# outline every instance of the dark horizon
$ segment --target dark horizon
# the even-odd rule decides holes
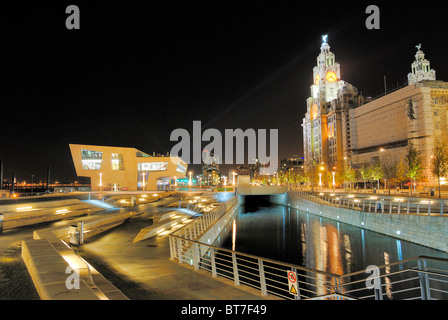
[[[177,128],[184,128],[191,132],[193,120],[201,120],[203,128],[230,129],[279,129],[279,160],[292,155],[302,155],[302,122],[312,81],[312,71],[319,53],[322,35],[327,33],[330,47],[341,67],[341,78],[355,86],[365,96],[376,96],[384,92],[384,75],[389,90],[405,84],[419,42],[439,80],[448,80],[448,66],[444,63],[448,53],[448,46],[440,41],[445,31],[443,10],[430,13],[430,18],[422,19],[422,12],[409,5],[385,3],[378,5],[381,11],[381,30],[367,30],[365,26],[367,2],[348,3],[344,6],[332,3],[313,10],[284,3],[235,2],[231,1],[213,4],[202,0],[189,3],[173,2],[142,7],[134,3],[118,4],[103,4],[58,2],[8,6],[3,9],[4,55],[1,72],[5,84],[2,105],[0,133],[0,158],[4,165],[4,179],[10,179],[13,171],[19,181],[29,181],[32,173],[35,181],[46,181],[47,166],[51,165],[51,181],[69,182],[77,180],[68,144],[83,144],[133,147],[149,154],[155,153],[166,154],[177,142],[170,142],[170,133]],[[65,8],[72,3],[78,5],[81,13],[81,30],[65,29]],[[198,175],[200,165],[191,167]]]

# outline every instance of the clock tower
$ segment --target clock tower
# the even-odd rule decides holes
[[[317,64],[313,69],[313,81],[311,87],[311,95],[307,100],[307,111],[302,123],[303,131],[304,163],[307,172],[314,172],[318,169],[318,173],[312,174],[316,178],[318,174],[327,176],[331,173],[341,172],[346,158],[349,162],[351,146],[351,136],[350,115],[356,106],[362,104],[364,99],[355,87],[341,79],[340,64],[336,62],[335,55],[331,52],[328,42],[328,36],[324,35],[317,60]]]
[[[311,87],[311,97],[313,104],[321,105],[323,103],[329,102],[337,98],[337,92],[344,82],[340,80],[340,65],[335,60],[335,55],[330,51],[330,47],[327,41],[329,36],[325,35],[322,38],[322,44],[320,48],[321,52],[317,58],[317,64],[313,69],[313,84]]]

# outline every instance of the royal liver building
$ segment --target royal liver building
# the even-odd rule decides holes
[[[334,54],[330,51],[330,47],[328,43],[328,38],[325,34],[322,39],[321,51],[317,58],[317,64],[313,69],[313,83],[311,87],[311,95],[307,100],[307,112],[302,124],[303,130],[303,138],[305,166],[308,170],[317,165],[324,168],[329,171],[342,170],[344,158],[350,157],[347,151],[351,149],[351,132],[349,118],[355,107],[364,103],[363,97],[358,94],[358,89],[341,79],[340,65],[336,62]]]

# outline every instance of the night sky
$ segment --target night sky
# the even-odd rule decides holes
[[[413,1],[392,5],[388,2],[376,3],[381,11],[381,30],[367,30],[365,26],[367,2],[314,2],[316,6],[304,2],[216,1],[149,1],[143,8],[140,2],[94,2],[37,1],[1,7],[1,52],[0,75],[2,82],[0,109],[0,158],[4,163],[4,178],[9,179],[14,171],[19,181],[28,180],[33,173],[36,181],[45,180],[47,166],[52,165],[52,181],[68,182],[77,180],[69,149],[69,143],[133,147],[148,153],[168,153],[176,142],[170,142],[170,133],[177,128],[184,128],[191,132],[193,120],[201,120],[203,128],[232,129],[279,129],[279,159],[302,152],[302,121],[312,82],[312,70],[320,52],[321,36],[328,33],[331,49],[341,66],[341,78],[357,87],[366,96],[376,96],[384,91],[383,76],[387,77],[388,90],[405,84],[419,42],[439,80],[448,80],[446,30],[445,13],[434,5],[427,8],[416,8]],[[67,30],[65,26],[65,9],[70,3],[80,7],[81,30]],[[199,166],[194,166],[195,174],[199,174]]]

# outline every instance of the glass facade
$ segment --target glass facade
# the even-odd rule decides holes
[[[178,172],[182,174],[185,174],[186,172],[186,167],[181,164],[178,164],[176,170]]]
[[[122,154],[112,153],[111,156],[111,166],[112,170],[124,170],[124,165],[123,156]]]
[[[86,170],[100,170],[101,168],[102,158],[103,152],[93,151],[94,150],[81,149],[82,167]]]
[[[152,162],[148,163],[138,163],[138,171],[166,171],[168,168],[168,162]]]

